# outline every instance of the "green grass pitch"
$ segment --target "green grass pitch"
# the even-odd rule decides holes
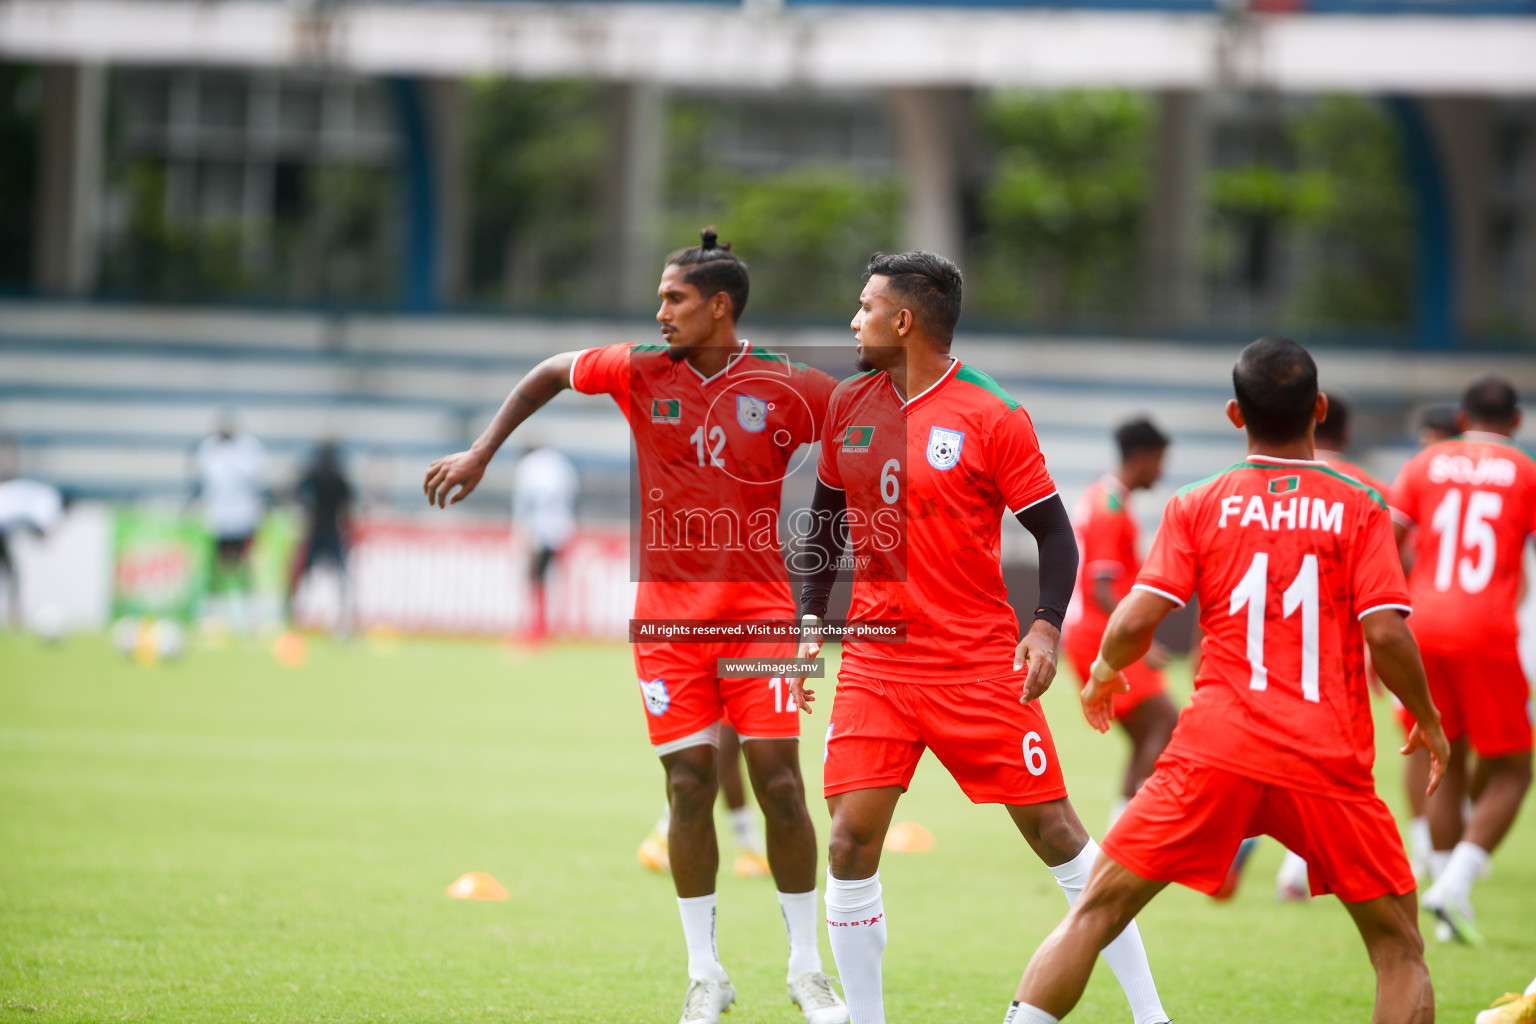
[[[628,652],[623,646],[557,646],[519,657],[494,644],[415,642],[387,655],[362,644],[315,643],[305,666],[285,670],[263,651],[195,651],[174,663],[146,669],[116,656],[102,638],[75,637],[52,649],[27,636],[0,635],[0,1021],[402,1021],[674,1022],[685,986],[683,947],[669,880],[642,872],[633,852],[663,803],[661,778],[647,745]],[[897,813],[936,835],[932,853],[888,854],[882,869],[891,931],[885,967],[889,1019],[900,1022],[997,1022],[1028,956],[1066,909],[1058,889],[997,808],[972,806],[930,758]],[[1237,900],[1223,907],[1187,890],[1169,889],[1140,919],[1165,1004],[1179,1023],[1368,1021],[1374,984],[1362,947],[1336,900],[1276,906],[1271,893],[1280,850],[1269,841],[1255,857]],[[1536,838],[1528,815],[1496,858],[1495,874],[1475,892],[1487,949],[1429,945],[1442,1020],[1459,1022],[1536,973]],[[721,878],[720,947],[741,998],[731,1024],[799,1021],[783,992],[784,934],[770,882]],[[1122,740],[1089,731],[1065,677],[1045,699],[1075,802],[1089,828],[1100,835],[1124,755]],[[1073,1021],[1129,1021],[1121,993],[1101,964]],[[470,869],[492,872],[512,893],[504,904],[449,900],[443,887]],[[818,792],[826,700],[804,727],[812,813],[824,843],[828,818]],[[1389,800],[1401,805],[1394,730],[1382,715],[1380,767]]]

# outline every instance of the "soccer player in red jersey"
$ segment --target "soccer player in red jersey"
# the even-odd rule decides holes
[[[1404,750],[1428,745],[1434,758],[1433,787],[1450,753],[1407,622],[1408,595],[1385,506],[1369,488],[1314,461],[1313,425],[1327,411],[1310,354],[1289,338],[1268,337],[1247,346],[1233,372],[1235,399],[1227,404],[1228,419],[1247,432],[1249,456],[1244,462],[1186,488],[1171,500],[1133,592],[1116,607],[1081,699],[1099,730],[1108,730],[1113,695],[1127,686],[1119,671],[1147,651],[1157,624],[1174,609],[1198,597],[1203,637],[1195,693],[1154,772],[1107,836],[1085,893],[1031,959],[1006,1024],[1056,1024],[1080,999],[1098,952],[1170,881],[1211,894],[1221,885],[1238,845],[1249,835],[1270,834],[1309,860],[1313,893],[1334,892],[1344,901],[1366,944],[1377,976],[1375,1023],[1418,1024],[1434,1020],[1433,996],[1417,922],[1414,881],[1390,812],[1373,787],[1374,741],[1362,646],[1369,646],[1380,679],[1416,713],[1417,725]]]
[[[1147,418],[1136,418],[1119,425],[1114,434],[1121,457],[1119,468],[1088,487],[1074,509],[1073,524],[1080,551],[1079,577],[1065,622],[1064,647],[1079,677],[1085,681],[1110,614],[1130,589],[1140,566],[1138,526],[1129,502],[1133,492],[1151,488],[1161,477],[1169,438]],[[1128,666],[1124,672],[1131,689],[1114,697],[1113,714],[1133,745],[1124,776],[1121,798],[1115,802],[1110,825],[1152,770],[1177,721],[1177,711],[1169,699],[1161,669],[1168,655],[1156,644],[1147,657]]]
[[[1070,804],[1045,716],[1036,700],[1054,677],[1060,624],[1071,595],[1077,559],[1069,518],[1044,463],[1030,418],[990,377],[949,355],[961,303],[961,274],[953,262],[932,254],[875,255],[853,324],[862,373],[841,383],[829,404],[807,551],[818,557],[802,587],[801,612],[821,619],[844,546],[840,533],[845,522],[856,553],[850,620],[906,623],[905,643],[846,642],[826,741],[824,779],[832,822],[826,902],[829,936],[854,1024],[884,1024],[881,964],[887,931],[878,867],[893,812],[925,749],[933,751],[973,802],[1003,804],[1031,848],[1049,866],[1070,902],[1080,890],[1098,850]],[[1009,507],[1035,536],[1040,552],[1040,605],[1023,640],[1001,575],[1000,520]],[[1138,933],[1132,925],[1105,954],[1132,1004],[1136,1024],[1166,1021]],[[797,698],[807,710],[815,695],[795,680]],[[818,646],[810,641],[799,650],[808,657]]]
[[[748,268],[707,230],[702,245],[669,255],[659,286],[662,345],[621,344],[552,356],[530,371],[471,449],[433,462],[424,485],[428,500],[442,506],[462,500],[478,484],[493,454],[519,424],[563,389],[611,396],[628,419],[638,459],[640,556],[635,619],[791,620],[794,606],[777,530],[782,481],[799,446],[815,441],[835,380],[738,339],[736,324],[748,298]],[[718,786],[715,749],[722,720],[732,723],[741,738],[749,776],[766,824],[768,855],[790,941],[789,992],[809,1024],[842,1024],[848,1013],[821,968],[817,939],[816,847],[799,765],[799,717],[786,679],[718,679],[717,658],[793,656],[794,643],[633,643],[633,652],[650,738],[665,773],[670,807],[669,856],[687,948],[689,980],[682,1022],[712,1024],[736,999],[714,943],[718,849],[712,810]]]
[[[1352,408],[1347,398],[1338,391],[1325,392],[1328,404],[1325,418],[1317,423],[1314,432],[1315,458],[1336,472],[1352,477],[1374,490],[1385,499],[1388,485],[1345,456],[1351,440]]]
[[[1316,424],[1314,432],[1315,458],[1336,472],[1354,478],[1377,492],[1384,499],[1387,493],[1387,485],[1342,454],[1350,448],[1352,409],[1346,397],[1338,391],[1325,392],[1328,404],[1324,418]],[[1428,825],[1423,813],[1429,766],[1428,752],[1421,748],[1405,758],[1403,763],[1404,779],[1412,816],[1408,829],[1410,862],[1419,877],[1419,866],[1427,862],[1429,852]],[[1287,850],[1277,875],[1277,898],[1283,901],[1305,901],[1310,895],[1306,863],[1297,853]],[[1393,702],[1406,739],[1412,728],[1412,720],[1401,708],[1401,703]],[[1367,667],[1368,681],[1372,678],[1368,662]]]
[[[1519,658],[1516,613],[1521,594],[1523,549],[1536,524],[1536,463],[1509,441],[1521,422],[1516,393],[1507,381],[1490,375],[1473,382],[1463,393],[1460,413],[1461,435],[1423,449],[1405,466],[1391,490],[1390,503],[1402,534],[1417,526],[1409,585],[1415,610],[1414,631],[1422,650],[1431,692],[1454,748],[1444,785],[1427,805],[1438,870],[1422,905],[1446,922],[1463,942],[1480,942],[1469,901],[1473,882],[1512,825],[1532,778],[1532,733],[1529,686]],[[1463,822],[1463,798],[1469,793],[1468,748],[1477,754],[1480,786],[1469,821]]]

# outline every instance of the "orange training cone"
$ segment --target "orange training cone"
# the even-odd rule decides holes
[[[884,845],[886,849],[898,852],[929,852],[934,844],[934,838],[931,832],[916,822],[903,822],[895,825],[889,830]]]
[[[490,874],[483,872],[469,872],[464,874],[447,887],[446,891],[449,896],[456,899],[471,899],[501,901],[509,899],[508,891]]]
[[[279,663],[288,668],[297,668],[302,666],[308,658],[308,642],[302,634],[289,630],[276,637],[272,646],[272,653]]]

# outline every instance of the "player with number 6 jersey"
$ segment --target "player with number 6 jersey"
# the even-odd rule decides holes
[[[1509,440],[1521,421],[1515,390],[1503,378],[1486,377],[1472,383],[1463,394],[1459,418],[1463,433],[1423,449],[1404,467],[1392,489],[1390,501],[1402,541],[1415,525],[1409,586],[1416,614],[1412,623],[1422,651],[1432,697],[1443,718],[1446,733],[1459,752],[1475,751],[1484,780],[1468,821],[1463,822],[1463,802],[1470,789],[1465,756],[1454,759],[1443,790],[1429,801],[1427,809],[1432,843],[1431,870],[1434,881],[1422,900],[1463,942],[1480,943],[1470,900],[1472,885],[1515,820],[1532,776],[1532,724],[1529,686],[1518,655],[1517,613],[1526,540],[1536,529],[1536,463]]]
[[[1108,730],[1113,696],[1128,686],[1120,671],[1147,651],[1158,623],[1172,610],[1198,598],[1203,638],[1194,694],[1155,770],[1108,835],[1085,894],[1031,960],[1007,1018],[1008,1024],[1056,1024],[1079,1000],[1097,952],[1170,881],[1214,895],[1245,837],[1268,833],[1307,860],[1313,893],[1337,893],[1357,923],[1378,976],[1375,1021],[1418,1024],[1434,1020],[1433,997],[1416,919],[1415,882],[1390,812],[1373,787],[1374,740],[1363,648],[1368,643],[1381,679],[1419,718],[1405,752],[1422,744],[1433,751],[1432,789],[1449,754],[1407,624],[1408,596],[1386,508],[1378,492],[1314,459],[1313,426],[1327,411],[1310,354],[1291,339],[1269,337],[1247,346],[1235,368],[1228,417],[1248,435],[1248,459],[1184,489],[1171,500],[1134,588],[1111,617],[1082,698],[1085,713],[1100,731]]]
[[[1029,845],[1051,869],[1070,904],[1080,890],[1098,850],[1070,804],[1048,724],[1037,700],[1054,676],[1060,628],[1075,578],[1077,547],[1026,410],[987,375],[949,355],[961,300],[961,272],[950,260],[925,252],[873,257],[853,326],[862,373],[841,383],[830,402],[807,549],[816,558],[802,590],[801,609],[813,622],[823,616],[844,548],[839,525],[846,522],[856,556],[850,620],[905,623],[904,643],[846,642],[826,738],[824,782],[832,823],[826,903],[830,939],[854,1024],[883,1024],[882,959],[888,926],[878,871],[882,846],[896,806],[925,750],[931,750],[973,802],[1003,804]],[[1001,518],[1011,508],[1036,539],[1040,554],[1040,600],[1023,639],[999,566]],[[1131,1002],[1135,1024],[1166,1022],[1137,929],[1132,924],[1104,954]],[[814,693],[797,680],[797,697],[808,712]]]

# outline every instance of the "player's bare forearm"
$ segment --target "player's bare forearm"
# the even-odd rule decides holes
[[[1431,699],[1419,649],[1403,615],[1395,609],[1384,609],[1364,616],[1362,627],[1370,655],[1370,662],[1382,684],[1393,693],[1417,722],[1439,722],[1439,714]]]
[[[1162,621],[1177,605],[1167,598],[1141,590],[1133,590],[1116,607],[1107,625],[1101,643],[1099,658],[1115,670],[1121,670],[1144,656],[1151,647],[1156,629]]]
[[[1396,696],[1415,719],[1415,724],[1402,751],[1406,755],[1421,747],[1429,751],[1432,759],[1427,793],[1433,793],[1438,786],[1450,756],[1450,748],[1440,722],[1440,716],[1430,697],[1421,657],[1415,640],[1402,614],[1395,609],[1383,609],[1364,616],[1362,627],[1373,665],[1382,684]]]
[[[569,388],[573,364],[578,352],[564,352],[548,358],[537,365],[515,386],[491,422],[473,444],[471,450],[483,453],[487,462],[517,427],[561,391]]]
[[[423,487],[429,503],[441,507],[461,501],[476,488],[494,454],[517,427],[558,393],[570,386],[571,373],[577,353],[565,352],[542,361],[515,386],[491,422],[468,450],[440,458],[429,466]]]

